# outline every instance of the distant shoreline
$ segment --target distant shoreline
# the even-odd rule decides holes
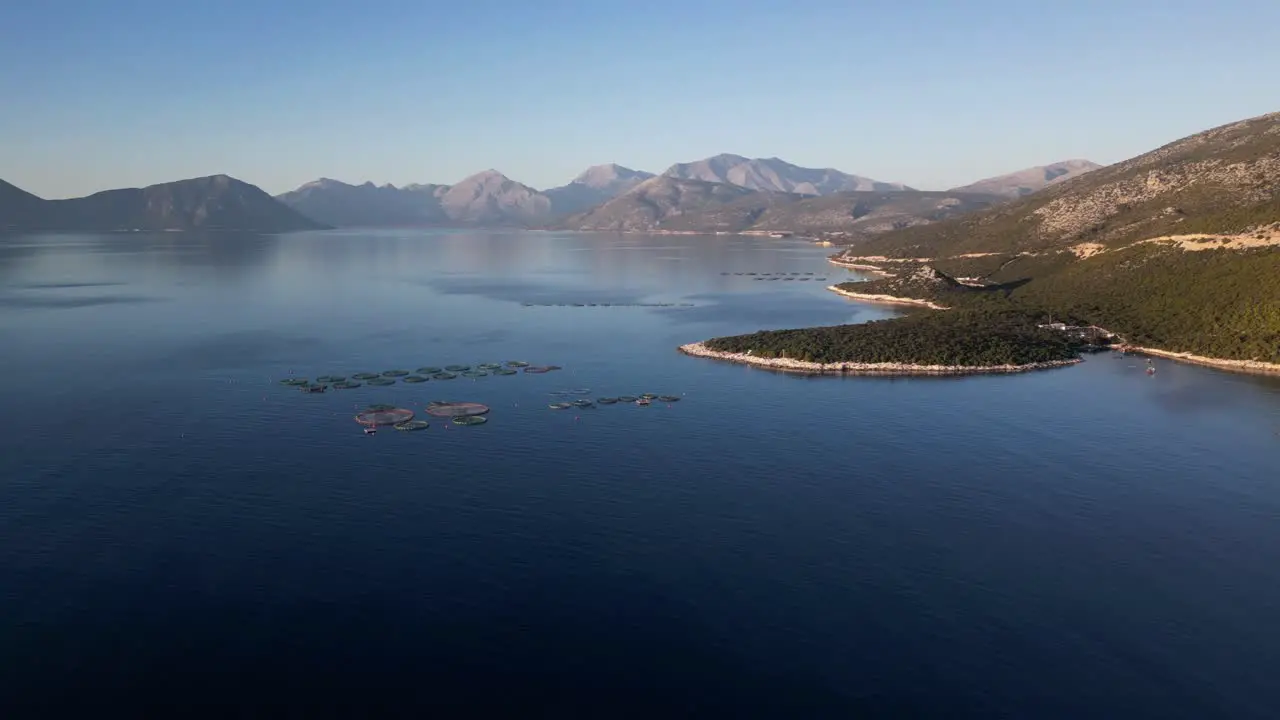
[[[1114,345],[1118,348],[1123,347],[1133,352],[1216,369],[1246,374],[1271,375],[1280,374],[1280,364],[1254,360],[1236,360],[1198,355],[1188,352],[1180,352],[1130,345],[1121,342]],[[938,310],[949,309],[931,302],[919,299],[857,293],[842,290],[837,286],[829,286],[828,290],[856,300],[876,303],[920,306]],[[892,278],[895,274],[875,265],[841,261],[832,256],[828,261],[833,265],[875,273]],[[912,261],[933,262],[933,258],[913,258]],[[895,261],[889,258],[879,258],[884,261]]]
[[[809,362],[785,358],[766,358],[740,353],[719,352],[706,347],[705,342],[696,342],[680,346],[678,350],[684,354],[789,372],[816,374],[885,375],[905,376],[916,375],[935,375],[1008,374],[1069,366],[1081,362],[1081,358],[1017,365],[979,366],[958,366],[920,365],[905,363],[869,363],[847,362],[823,363]]]
[[[1280,363],[1271,363],[1263,361],[1249,360],[1236,360],[1217,358],[1130,345],[1118,345],[1129,352],[1160,357],[1176,361],[1246,374],[1273,375],[1280,374]]]
[[[627,230],[619,229],[568,229],[536,228],[529,231],[544,232],[597,234],[650,235],[665,236],[725,236],[758,237],[783,240],[798,240],[823,244],[818,238],[789,231],[768,231],[746,230],[731,231],[719,230],[664,230],[660,229],[646,230],[631,229]]]
[[[829,263],[836,266],[860,271],[866,273],[876,274],[882,277],[893,277],[893,273],[889,272],[878,266],[868,264],[844,262],[839,261],[834,258],[828,258]]]
[[[845,290],[834,284],[826,288],[827,290],[849,298],[861,301],[880,304],[918,306],[936,310],[946,310],[950,308],[925,300],[885,295],[857,293]]]

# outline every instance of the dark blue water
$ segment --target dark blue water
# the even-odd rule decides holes
[[[0,243],[0,706],[7,716],[46,716],[68,707],[275,708],[295,713],[398,711],[618,717],[709,714],[748,716],[1131,717],[1273,717],[1280,697],[1273,675],[1280,653],[1280,382],[1167,363],[1148,378],[1134,360],[1098,356],[1075,368],[1017,376],[929,379],[803,378],[681,356],[677,344],[762,328],[868,321],[893,313],[823,292],[842,273],[823,262],[828,250],[790,241],[726,238],[330,232],[279,237],[163,235],[17,237]],[[564,366],[556,373],[431,382],[306,396],[277,384],[279,378],[517,359]],[[488,425],[362,435],[351,414],[372,401],[422,409],[432,399],[478,400],[493,407]],[[599,395],[671,393],[680,403],[551,412],[552,392],[580,387]],[[761,281],[722,272],[813,272],[829,281]],[[674,307],[526,307],[524,303],[676,303]]]

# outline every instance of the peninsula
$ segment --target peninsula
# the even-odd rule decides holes
[[[832,257],[832,263],[877,275],[873,280],[835,284],[828,290],[856,300],[906,306],[906,316],[864,324],[762,332],[681,346],[682,352],[763,366],[819,372],[862,371],[898,373],[999,372],[1054,367],[1078,360],[1080,351],[1114,342],[1134,351],[1242,372],[1280,372],[1280,112],[1207,130],[1124,162],[1082,173],[1000,206],[926,224],[890,231],[863,241]]]

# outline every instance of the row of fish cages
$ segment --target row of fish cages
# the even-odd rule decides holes
[[[329,390],[353,390],[363,386],[376,387],[388,387],[398,383],[419,384],[433,380],[444,381],[462,378],[476,379],[492,376],[514,376],[522,372],[529,374],[542,374],[562,369],[555,365],[535,365],[522,361],[508,361],[500,363],[482,363],[474,366],[459,364],[439,366],[424,366],[412,371],[405,369],[395,369],[378,372],[359,372],[348,375],[321,375],[314,378],[293,376],[278,381],[280,385],[295,388],[304,393],[323,393]]]
[[[571,307],[582,308],[586,307],[595,308],[683,308],[694,307],[694,303],[612,303],[608,302],[596,303],[542,303],[522,302],[522,307]]]
[[[719,273],[723,276],[731,275],[738,276],[752,276],[769,277],[773,276],[780,277],[805,276],[813,276],[817,273],[811,272],[731,272],[726,271]]]

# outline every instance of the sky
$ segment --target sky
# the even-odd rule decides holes
[[[571,2],[564,0],[275,1],[41,0],[0,5],[0,178],[48,199],[225,173],[278,194],[321,176],[356,183],[451,183],[490,167],[538,189],[562,185],[590,165],[612,162],[652,172],[724,152],[825,167],[924,189],[942,189],[1068,157],[1113,163],[1209,127],[1280,109],[1279,1],[1273,0],[1074,0],[1070,2],[831,0],[671,0]]]

